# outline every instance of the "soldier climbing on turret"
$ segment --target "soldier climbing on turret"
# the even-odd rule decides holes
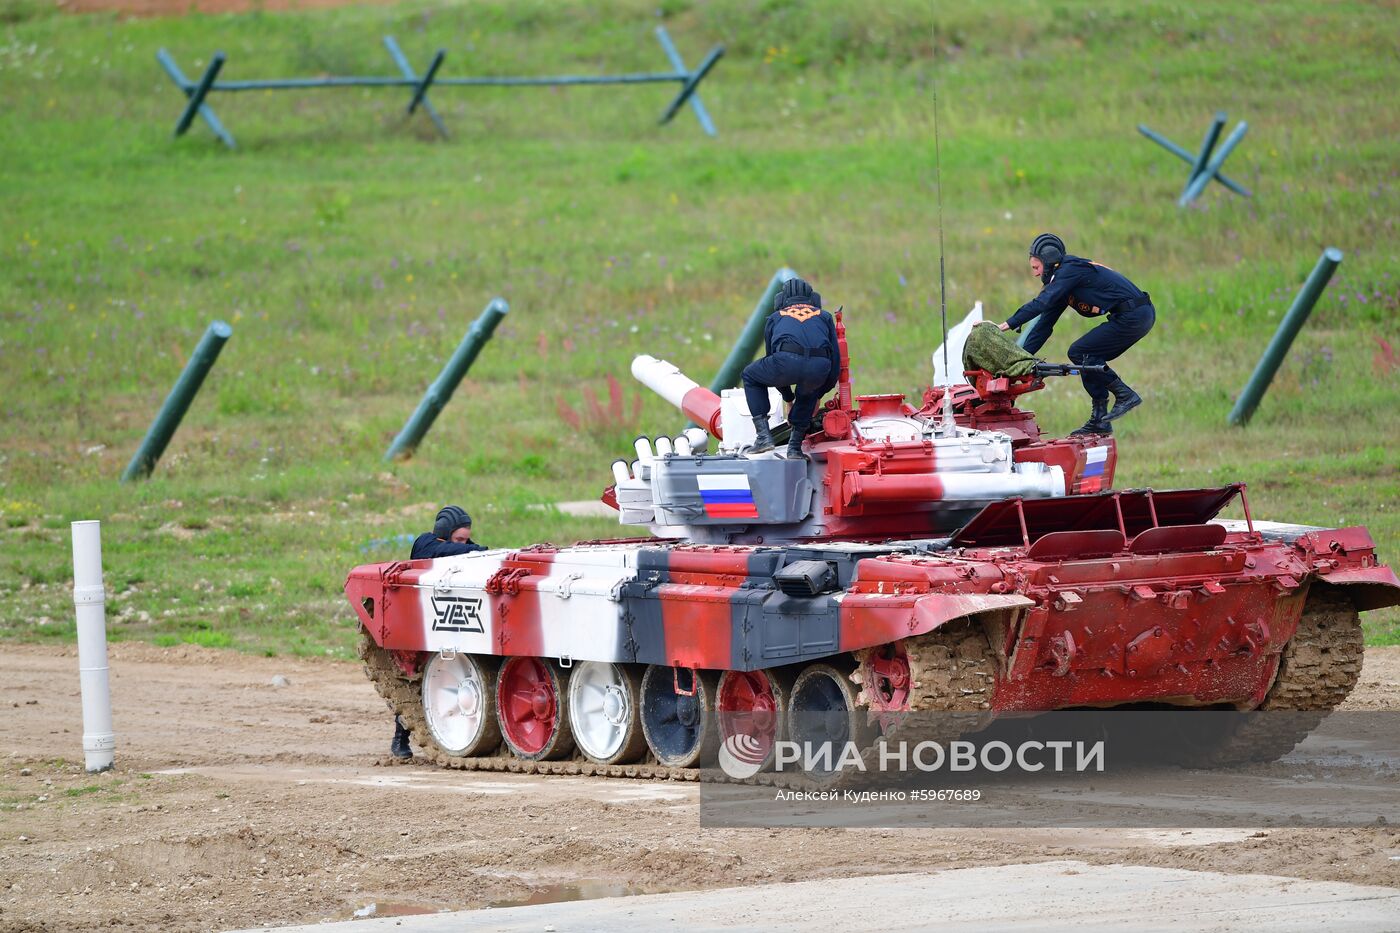
[[[449,505],[441,509],[437,514],[433,530],[418,536],[413,543],[410,558],[414,560],[454,556],[479,551],[489,550],[486,546],[471,540],[472,520],[469,514],[459,506]],[[413,756],[410,744],[410,733],[396,714],[394,735],[391,744],[392,757],[410,760]]]
[[[1002,330],[1017,329],[1035,319],[1035,323],[1023,346],[1032,355],[1047,342],[1059,317],[1068,306],[1084,317],[1107,317],[1106,321],[1074,341],[1066,354],[1075,365],[1104,365],[1103,371],[1083,371],[1080,377],[1092,403],[1091,418],[1071,435],[1112,434],[1111,422],[1141,404],[1142,400],[1106,363],[1120,356],[1152,330],[1156,314],[1149,295],[1123,275],[1099,263],[1067,254],[1062,239],[1052,234],[1040,234],[1030,246],[1029,259],[1032,274],[1040,278],[1044,287],[1038,296],[1022,306],[1007,321],[999,325]],[[1114,398],[1111,411],[1108,402],[1110,392]]]
[[[821,296],[805,281],[795,278],[784,283],[774,299],[774,307],[765,325],[765,357],[750,364],[742,372],[742,383],[756,432],[756,439],[748,452],[757,453],[773,450],[775,443],[769,429],[769,387],[775,387],[790,406],[788,417],[791,433],[786,452],[788,458],[803,458],[803,443],[820,398],[835,388],[839,375],[839,355],[834,319],[822,309]]]

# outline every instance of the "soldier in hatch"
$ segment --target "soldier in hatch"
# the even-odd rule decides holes
[[[439,511],[432,531],[418,536],[413,543],[411,554],[412,560],[446,557],[487,550],[486,546],[471,540],[472,522],[470,515],[459,506],[449,505]],[[394,758],[411,759],[410,733],[396,714],[394,735],[391,744],[391,753]]]

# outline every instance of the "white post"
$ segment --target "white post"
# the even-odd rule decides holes
[[[105,592],[102,573],[100,524],[97,520],[72,522],[74,589],[84,733],[83,742],[87,772],[94,773],[113,768],[115,744],[111,712],[105,617]]]

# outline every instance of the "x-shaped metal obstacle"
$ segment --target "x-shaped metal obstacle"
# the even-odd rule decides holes
[[[669,123],[684,105],[689,104],[704,132],[713,137],[718,132],[696,89],[726,51],[722,45],[713,47],[695,68],[689,71],[664,27],[657,26],[655,34],[674,71],[602,75],[437,77],[447,53],[440,48],[422,74],[416,72],[392,35],[383,37],[384,44],[401,76],[331,76],[306,78],[218,81],[218,77],[227,59],[223,52],[216,52],[198,81],[190,81],[165,49],[158,50],[156,58],[172,81],[186,95],[186,105],[174,128],[175,137],[183,135],[198,116],[227,147],[235,148],[235,141],[206,100],[214,92],[309,89],[343,87],[403,87],[411,90],[411,99],[405,111],[410,115],[422,107],[442,137],[449,136],[442,118],[427,96],[431,87],[453,86],[468,87],[490,86],[503,87],[595,85],[678,82],[682,85],[658,121],[662,125]]]
[[[1241,120],[1217,151],[1215,147],[1227,120],[1225,112],[1218,112],[1214,117],[1211,127],[1207,130],[1200,152],[1194,156],[1187,150],[1141,124],[1137,127],[1140,133],[1174,154],[1192,166],[1186,185],[1178,200],[1178,206],[1185,206],[1197,197],[1213,179],[1230,190],[1249,198],[1252,192],[1219,171],[1225,160],[1243,138],[1249,125]]]

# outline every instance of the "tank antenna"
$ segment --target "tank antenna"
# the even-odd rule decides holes
[[[939,53],[937,28],[936,23],[933,30],[933,73],[931,82],[933,101],[933,118],[935,149],[935,181],[937,201],[937,215],[939,262],[940,315],[944,372],[950,374],[948,355],[948,327],[947,320],[942,191],[941,186],[941,162],[938,109],[938,57]],[[940,434],[955,433],[951,385],[944,387],[942,421],[939,430]]]

